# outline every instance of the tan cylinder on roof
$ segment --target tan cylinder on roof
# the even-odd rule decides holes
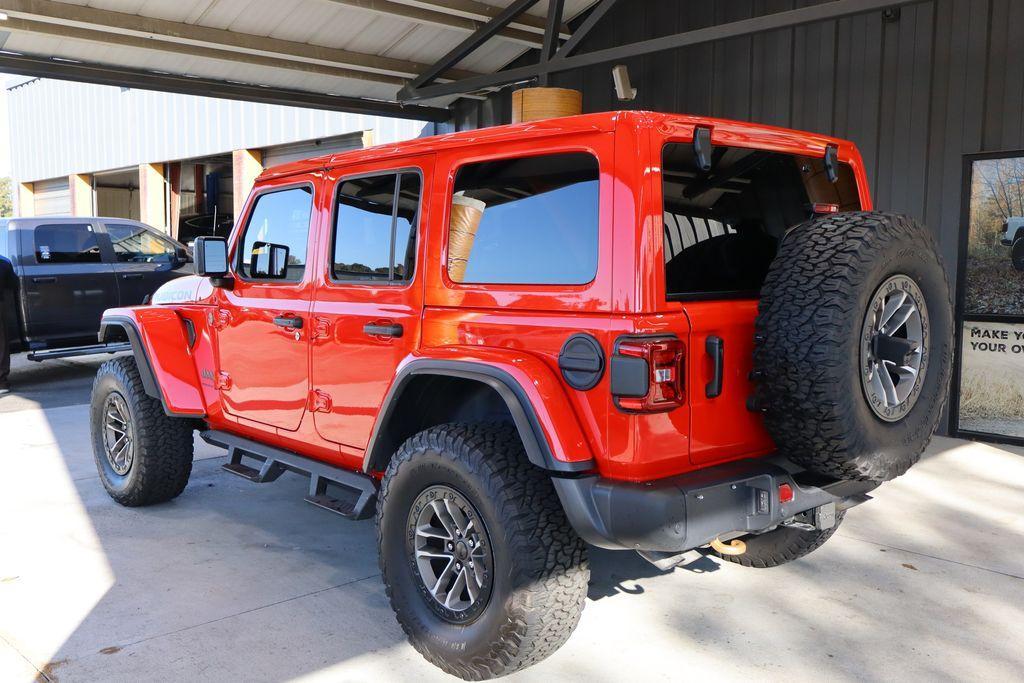
[[[448,275],[453,282],[463,282],[468,260],[482,216],[486,207],[484,202],[476,199],[457,194],[452,197],[452,206],[449,230],[448,253]]]
[[[534,87],[517,90],[512,93],[512,123],[517,123],[582,114],[582,93],[577,90],[558,88]]]

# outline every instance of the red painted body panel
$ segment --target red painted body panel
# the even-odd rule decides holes
[[[862,208],[872,208],[862,161],[852,143],[819,135],[731,121],[645,112],[610,112],[464,132],[328,156],[269,169],[259,177],[255,194],[295,183],[310,183],[316,188],[305,275],[301,283],[253,283],[237,280],[233,291],[218,289],[198,301],[130,310],[157,360],[159,381],[175,407],[205,415],[210,425],[352,469],[359,469],[383,399],[400,368],[418,358],[470,361],[500,368],[516,379],[531,401],[555,458],[572,463],[592,459],[604,477],[637,481],[655,479],[729,460],[768,453],[774,448],[758,416],[747,411],[756,300],[672,302],[665,297],[660,157],[665,142],[691,142],[695,125],[712,128],[712,143],[820,157],[831,144],[856,174]],[[494,158],[562,152],[586,151],[599,160],[599,256],[595,279],[581,286],[474,285],[453,283],[446,274],[447,225],[455,174],[462,164]],[[387,286],[331,282],[329,272],[334,195],[341,176],[414,167],[424,175],[416,270],[411,284]],[[589,391],[575,391],[562,380],[557,357],[566,339],[579,331],[594,335],[609,359],[619,335],[674,334],[686,343],[685,404],[667,413],[635,415],[618,410],[612,400],[608,373]],[[704,394],[711,366],[703,345],[711,333],[725,339],[726,361],[723,394],[711,400]],[[361,329],[366,322],[401,322],[405,333],[398,339],[367,337]],[[269,321],[281,312],[306,318],[300,340]],[[194,320],[198,337],[195,348],[185,351],[180,315]],[[309,410],[309,394],[318,389],[330,398],[330,407]],[[243,226],[253,202],[252,196],[236,225]],[[222,372],[228,372],[228,387],[216,388]]]
[[[180,312],[170,307],[144,306],[142,307],[111,309],[105,312],[105,317],[127,318],[134,322],[140,336],[140,340],[147,350],[147,356],[167,408],[176,414],[203,416],[206,412],[194,361],[188,345],[184,323]]]

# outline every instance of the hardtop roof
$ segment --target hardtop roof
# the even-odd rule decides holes
[[[785,146],[823,152],[827,145],[833,144],[843,148],[854,148],[851,142],[830,136],[766,125],[709,117],[642,111],[624,111],[620,110],[587,114],[461,131],[338,153],[329,154],[279,165],[264,170],[258,179],[266,179],[308,172],[320,169],[486,144],[497,144],[502,142],[586,132],[612,132],[617,125],[631,125],[639,128],[665,126],[686,129],[695,126],[705,126],[728,133],[730,138],[746,138],[753,141],[763,140],[766,148]]]

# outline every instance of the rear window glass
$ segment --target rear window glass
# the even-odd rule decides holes
[[[35,253],[36,262],[41,264],[58,263],[98,263],[103,261],[96,235],[91,224],[60,223],[62,224],[45,224],[37,226],[34,231]]]
[[[664,250],[667,296],[678,298],[699,295],[740,294],[757,295],[780,241],[789,229],[813,217],[815,203],[836,204],[840,210],[853,210],[859,207],[852,169],[840,163],[840,181],[834,185],[826,179],[823,161],[761,150],[721,147],[714,148],[711,170],[699,169],[691,143],[670,143],[664,147],[662,160],[663,196]]]
[[[599,172],[597,159],[588,153],[561,154],[491,161],[464,166],[457,173],[454,190],[452,222],[449,234],[448,267],[450,277],[456,282],[506,284],[586,284],[596,275],[598,251]]]

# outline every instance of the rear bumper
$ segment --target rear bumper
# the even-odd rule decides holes
[[[793,473],[777,461],[760,459],[738,461],[652,482],[633,483],[610,480],[594,476],[575,478],[553,478],[554,484],[570,522],[583,539],[592,544],[604,548],[667,552],[679,552],[706,545],[717,537],[727,538],[770,529],[806,511],[831,503],[842,510],[864,500],[863,494],[875,487],[867,482],[838,482],[817,486],[798,484]],[[783,504],[779,500],[780,484],[790,484],[794,493],[793,501]]]

